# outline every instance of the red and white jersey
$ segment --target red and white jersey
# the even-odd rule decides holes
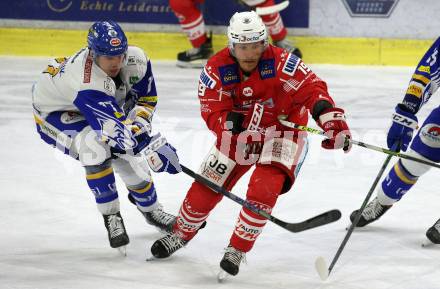
[[[201,105],[201,114],[208,126],[217,136],[221,136],[228,111],[247,112],[250,106],[257,102],[274,112],[274,123],[279,115],[287,115],[289,120],[302,125],[307,125],[309,114],[316,102],[323,100],[334,103],[328,92],[326,83],[313,73],[300,58],[280,48],[270,45],[263,54],[256,69],[248,76],[244,75],[235,59],[230,53],[228,48],[223,49],[209,59],[200,76],[198,94]],[[286,131],[288,128],[279,128]]]

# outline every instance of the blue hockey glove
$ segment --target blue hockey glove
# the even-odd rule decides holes
[[[167,172],[171,174],[176,174],[182,171],[176,151],[176,149],[166,141],[167,140],[158,133],[152,137],[151,141],[147,148],[141,152],[146,156],[149,165],[152,170],[156,172]]]
[[[393,149],[392,147],[395,142],[400,142],[400,148],[402,151],[406,151],[410,142],[412,138],[414,129],[418,129],[418,122],[417,117],[413,114],[402,109],[402,105],[400,104],[396,106],[395,111],[392,116],[392,123],[387,136],[387,144],[389,149]]]
[[[135,140],[136,138],[137,144],[132,150],[133,154],[136,155],[138,154],[147,148],[150,144],[152,140],[153,136],[150,136],[148,132],[144,132],[140,131],[134,135]]]

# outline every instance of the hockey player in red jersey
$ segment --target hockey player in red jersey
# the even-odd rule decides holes
[[[199,173],[212,182],[230,191],[236,183],[251,167],[255,167],[250,180],[246,197],[247,201],[270,213],[279,195],[288,191],[293,184],[307,152],[307,139],[305,134],[282,126],[278,121],[280,117],[306,126],[310,113],[319,126],[323,128],[329,138],[323,141],[322,146],[327,149],[342,149],[347,152],[351,149],[349,143],[344,141],[350,134],[342,109],[336,107],[327,90],[326,83],[318,77],[295,55],[268,43],[266,27],[260,17],[254,11],[237,13],[231,18],[228,33],[229,46],[211,57],[201,73],[198,90],[201,107],[201,114],[209,129],[217,135],[217,140],[202,164]],[[194,182],[186,195],[171,233],[156,241],[151,248],[152,255],[159,258],[166,258],[182,247],[193,238],[212,210],[223,197],[199,183]],[[228,274],[236,275],[246,252],[250,251],[266,223],[266,219],[243,207],[240,212],[228,246],[219,266]]]
[[[178,53],[177,58],[177,66],[182,67],[189,67],[198,68],[203,66],[208,58],[213,55],[212,38],[208,37],[205,29],[205,24],[202,13],[198,7],[205,0],[170,0],[169,4],[173,11],[177,17],[183,31],[187,36],[193,47],[192,49]],[[300,50],[292,45],[286,38],[287,32],[279,12],[261,16],[268,29],[269,33],[273,41],[274,45],[286,49],[299,57],[302,57]],[[274,0],[241,0],[242,3],[251,8],[271,6],[275,4]]]

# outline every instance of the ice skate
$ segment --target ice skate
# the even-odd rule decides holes
[[[434,225],[427,230],[426,235],[427,239],[422,243],[422,246],[425,247],[431,246],[436,244],[440,244],[440,218]]]
[[[363,227],[370,223],[375,221],[379,219],[391,206],[387,206],[381,205],[378,201],[377,197],[376,197],[371,201],[370,201],[363,211],[361,217],[356,225],[356,227]],[[352,223],[355,219],[359,210],[356,210],[351,213],[350,218],[350,219]]]
[[[177,66],[183,68],[203,68],[209,58],[213,55],[212,38],[208,37],[205,43],[203,43],[199,48],[193,48],[189,50],[178,53],[177,58]]]
[[[125,246],[129,243],[129,238],[126,232],[122,217],[119,212],[115,214],[103,215],[105,226],[107,230],[110,246],[113,248],[117,248],[120,253],[126,256],[126,250]]]
[[[151,248],[151,252],[154,257],[159,259],[166,258],[170,256],[175,252],[185,246],[188,242],[179,237],[178,235],[174,233],[170,233],[154,242]]]
[[[224,256],[220,263],[220,267],[221,269],[217,277],[218,277],[218,281],[221,282],[231,275],[234,276],[238,274],[240,264],[245,261],[245,252],[243,252],[229,245],[226,249],[225,252]]]
[[[144,212],[138,209],[144,217],[145,218],[147,223],[154,226],[160,231],[164,233],[170,233],[172,230],[173,225],[175,221],[175,216],[164,211],[163,210],[163,206],[159,204],[155,209],[149,212]],[[129,199],[132,204],[136,205],[136,201],[135,200],[132,196],[131,194],[127,194]]]

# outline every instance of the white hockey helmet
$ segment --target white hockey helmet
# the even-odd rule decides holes
[[[237,12],[231,17],[229,25],[227,30],[228,40],[228,44],[229,48],[233,53],[234,44],[239,43],[251,43],[263,41],[266,48],[268,41],[268,35],[266,27],[259,15],[254,11],[246,11],[244,12]]]

